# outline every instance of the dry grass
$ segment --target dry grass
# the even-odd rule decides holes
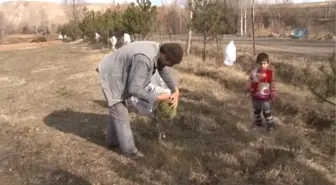
[[[58,44],[64,43],[62,41],[56,40],[51,40],[53,41],[41,42],[37,42],[35,43],[30,41],[28,42],[24,42],[12,44],[8,44],[0,45],[0,51],[20,50],[22,50],[33,49],[48,46]]]
[[[83,44],[70,43],[27,50],[2,52],[0,56],[0,92],[1,96],[0,115],[0,184],[9,185],[15,184],[46,185],[66,184],[81,185],[137,184],[146,185],[163,184],[182,185],[186,184],[199,185],[245,185],[249,184],[268,185],[322,185],[334,184],[335,144],[335,124],[311,123],[307,119],[307,113],[314,113],[315,117],[321,112],[334,111],[333,107],[317,103],[312,95],[302,87],[295,84],[292,80],[300,77],[286,76],[292,74],[291,70],[299,71],[302,66],[294,63],[294,59],[284,59],[274,54],[275,66],[280,69],[278,87],[279,97],[274,106],[277,123],[277,130],[270,135],[260,130],[250,130],[251,118],[251,105],[243,90],[247,78],[246,71],[252,68],[250,58],[245,56],[240,56],[237,65],[229,68],[219,67],[218,62],[210,57],[204,64],[196,54],[186,57],[182,64],[176,67],[181,86],[181,100],[174,125],[167,131],[167,139],[163,144],[157,141],[155,126],[144,118],[132,115],[134,121],[132,125],[138,148],[148,156],[145,160],[134,161],[127,159],[104,147],[104,135],[107,118],[107,113],[95,71],[96,65],[105,54],[100,50],[90,50]],[[245,53],[239,48],[239,55]],[[280,70],[287,65],[287,70]]]
[[[10,35],[5,35],[2,39],[0,45],[0,47],[7,47],[8,45],[15,44],[27,44],[33,40],[38,38],[37,37],[35,34],[12,34]],[[49,34],[51,35],[46,36],[47,41],[50,42],[57,40],[58,35],[54,34]]]

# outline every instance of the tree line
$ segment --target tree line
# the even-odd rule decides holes
[[[89,40],[94,40],[95,32],[99,33],[103,42],[107,43],[109,38],[113,36],[119,37],[123,35],[123,33],[128,33],[135,39],[139,40],[144,39],[148,36],[154,34],[159,34],[163,30],[168,31],[173,30],[171,24],[176,24],[176,20],[182,20],[182,18],[177,19],[176,12],[168,9],[168,13],[162,13],[156,6],[152,4],[150,0],[137,0],[136,3],[131,3],[124,9],[117,6],[117,8],[109,8],[104,11],[99,11],[87,10],[84,6],[81,12],[81,14],[77,20],[71,19],[69,23],[60,27],[59,31],[66,35],[74,40],[81,38],[85,38]],[[189,7],[195,14],[191,20],[185,20],[187,27],[191,26],[195,33],[201,33],[206,40],[209,37],[215,37],[219,34],[237,33],[237,23],[239,16],[226,2],[221,0],[211,1],[207,3],[201,3],[204,1],[195,0],[194,5]]]
[[[97,11],[89,10],[84,7],[81,12],[81,18],[75,19],[71,19],[68,24],[63,25],[59,28],[59,32],[66,35],[72,39],[75,40],[79,38],[85,38],[91,40],[93,40],[95,36],[95,32],[99,33],[103,42],[107,43],[109,38],[113,36],[113,35],[119,37],[125,32],[130,34],[134,37],[138,37],[145,38],[150,32],[154,31],[155,27],[157,23],[157,11],[156,6],[153,6],[150,0],[137,0],[137,3],[132,3],[124,10],[117,7],[116,9],[109,8],[104,11]]]

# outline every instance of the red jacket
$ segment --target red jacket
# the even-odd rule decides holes
[[[258,68],[253,70],[250,74],[249,79],[248,88],[252,98],[255,99],[266,100],[270,100],[274,98],[275,97],[275,93],[274,76],[273,71],[270,69],[266,69]]]

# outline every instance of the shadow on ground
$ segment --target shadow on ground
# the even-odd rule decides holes
[[[65,133],[70,133],[78,136],[98,145],[104,146],[104,131],[106,124],[108,120],[108,116],[103,114],[85,113],[79,112],[75,112],[69,109],[65,109],[63,110],[57,110],[53,112],[44,118],[44,123],[49,126],[61,131]]]
[[[181,90],[185,97],[190,97],[190,99],[182,99],[179,108],[181,113],[176,118],[172,127],[166,131],[168,146],[158,142],[156,128],[148,119],[137,117],[132,124],[132,128],[135,136],[138,148],[148,156],[148,160],[138,162],[137,169],[146,169],[151,171],[151,181],[161,182],[165,184],[169,182],[175,182],[179,184],[185,184],[189,182],[187,177],[191,171],[188,165],[194,164],[203,174],[211,170],[216,174],[221,174],[216,171],[226,165],[221,161],[212,155],[222,148],[227,152],[233,152],[237,150],[237,146],[243,147],[243,143],[249,142],[253,140],[249,133],[240,128],[233,122],[228,120],[240,120],[239,116],[229,114],[222,116],[216,105],[210,106],[212,103],[220,101],[209,96],[201,95],[208,103],[206,104],[197,103],[201,96],[196,93],[182,89]],[[108,119],[108,115],[91,113],[77,112],[70,110],[56,110],[45,117],[44,123],[49,126],[66,133],[70,133],[78,136],[98,145],[104,146],[104,130]],[[128,170],[118,170],[121,176],[133,180],[139,184],[140,176],[134,174],[142,172],[135,170]],[[94,102],[105,108],[105,102],[96,100]],[[162,171],[155,170],[162,168],[170,178],[165,178]],[[201,163],[202,169],[199,166],[198,161]],[[212,168],[211,165],[217,165]]]
[[[259,136],[253,134],[240,123],[246,121],[240,114],[232,114],[229,112],[241,112],[239,106],[233,107],[228,111],[218,108],[221,104],[224,108],[228,102],[223,102],[213,97],[193,92],[185,89],[180,89],[183,95],[179,107],[179,113],[173,123],[172,127],[166,130],[167,137],[164,143],[158,141],[156,135],[156,129],[155,124],[148,120],[140,117],[136,117],[132,124],[133,131],[138,148],[147,155],[146,159],[137,161],[135,165],[125,166],[115,169],[119,176],[139,184],[153,184],[157,183],[166,184],[211,184],[211,185],[236,182],[239,183],[249,183],[253,182],[263,184],[272,185],[274,180],[266,178],[264,174],[266,169],[270,170],[277,165],[281,164],[286,160],[294,161],[294,153],[290,151],[281,151],[274,149],[268,151],[265,149],[255,148],[249,151],[260,157],[255,158],[240,154],[243,149],[249,147],[249,143],[254,142]],[[109,115],[79,112],[75,112],[71,110],[57,110],[46,116],[44,120],[45,124],[63,132],[76,135],[98,145],[104,146],[104,132],[105,126]],[[320,180],[314,182],[328,182],[323,180],[323,176],[312,170],[308,173],[320,177]],[[95,102],[105,108],[105,102],[96,100]]]
[[[3,168],[0,172],[1,179],[0,180],[0,184],[15,185],[13,184],[32,185],[91,185],[91,183],[84,178],[65,169],[64,170],[64,166],[60,167],[58,159],[49,160],[45,153],[41,152],[27,152],[28,148],[24,145],[22,145],[22,141],[15,141],[20,143],[20,149],[23,152],[8,152],[13,155],[8,155],[5,159],[7,160],[0,160],[0,166]]]

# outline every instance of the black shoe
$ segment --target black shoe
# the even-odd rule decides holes
[[[275,129],[275,127],[274,123],[268,123],[266,127],[267,131],[270,132]]]
[[[113,144],[115,145],[107,145],[106,148],[110,150],[114,150],[119,148],[119,145],[117,144]]]

